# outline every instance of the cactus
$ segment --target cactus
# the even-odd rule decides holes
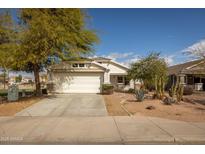
[[[155,77],[155,87],[156,93],[155,94],[157,98],[162,99],[162,98],[164,94],[165,81],[163,77],[157,77],[159,78]]]
[[[180,102],[182,100],[184,88],[182,84],[179,84],[178,87],[176,95],[177,99],[177,102]]]
[[[177,79],[176,84],[173,84],[169,92],[170,97],[174,97],[176,94],[177,88],[179,84],[179,78],[177,76]]]
[[[137,89],[135,94],[136,94],[137,101],[138,101],[142,102],[144,99],[144,91],[141,89],[138,90]]]
[[[162,82],[161,87],[162,91],[162,95],[164,95],[165,89],[165,80],[164,82],[163,78],[161,78],[161,84]]]
[[[180,102],[182,100],[184,88],[182,84],[179,83],[179,78],[177,78],[176,84],[172,85],[172,86],[169,92],[170,98],[171,96],[174,100],[175,95],[176,97],[177,102]]]

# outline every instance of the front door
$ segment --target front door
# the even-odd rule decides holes
[[[203,84],[203,89],[205,92],[205,78],[202,78],[201,81]]]

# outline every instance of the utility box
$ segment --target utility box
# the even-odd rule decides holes
[[[19,90],[18,86],[13,84],[14,85],[9,86],[8,91],[8,96],[7,94],[8,101],[17,101],[19,98]]]
[[[198,91],[199,91],[203,90],[203,83],[195,83],[195,88],[194,89]]]

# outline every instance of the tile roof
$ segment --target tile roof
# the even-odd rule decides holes
[[[186,73],[190,73],[188,74],[195,73],[191,71],[195,71],[193,69],[189,68],[189,67],[200,64],[200,63],[204,61],[204,59],[199,59],[201,60],[196,60],[188,62],[185,63],[172,66],[171,65],[168,69],[168,74],[170,75],[175,74]]]

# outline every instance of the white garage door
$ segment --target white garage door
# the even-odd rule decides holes
[[[101,87],[102,73],[54,73],[53,79],[54,79],[56,85],[55,86],[56,92],[63,93],[100,93],[101,91]]]

